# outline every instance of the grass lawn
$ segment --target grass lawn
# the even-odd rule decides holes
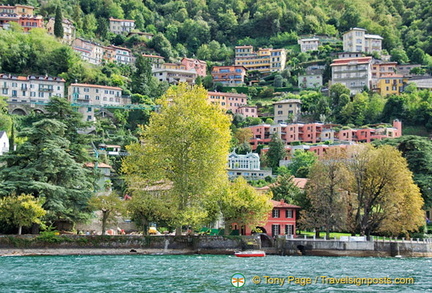
[[[333,239],[334,237],[339,238],[341,237],[339,236],[351,236],[351,234],[349,233],[343,233],[335,232],[331,232],[330,234],[330,238]],[[307,235],[308,239],[310,237],[312,237],[316,234],[314,232],[300,231],[302,233],[297,236],[300,237],[304,235]],[[320,238],[324,238],[324,237],[326,234],[326,232],[320,232]],[[355,235],[358,236],[360,235]]]

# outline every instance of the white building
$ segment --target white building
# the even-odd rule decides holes
[[[84,115],[84,119],[88,121],[95,121],[94,108],[100,108],[113,106],[126,105],[131,103],[129,98],[122,96],[122,89],[118,87],[102,86],[103,85],[84,84],[74,83],[69,86],[68,93],[68,98],[71,103],[75,105],[79,106],[79,111]]]
[[[381,52],[382,48],[382,42],[383,38],[381,36],[377,35],[366,34],[366,30],[362,28],[353,28],[349,31],[344,33],[343,38],[343,50],[349,52],[365,52],[370,53],[377,52]]]
[[[272,170],[260,170],[260,159],[258,153],[249,153],[245,155],[236,154],[234,151],[229,154],[228,159],[228,174],[230,178],[234,178],[240,176],[242,176],[248,179],[263,179],[268,176],[272,176]]]
[[[78,38],[73,41],[72,45],[72,49],[80,54],[80,55],[82,59],[83,60],[92,64],[99,65],[101,64],[104,56],[104,46],[101,45],[90,41],[85,40],[81,38]]]
[[[6,74],[0,74],[0,86],[1,90],[0,94],[3,96],[8,97],[8,102],[33,103],[47,104],[50,97],[54,96],[65,97],[65,80],[59,77],[41,76],[36,76],[32,75],[28,76],[18,76]]]
[[[111,18],[109,19],[110,23],[110,31],[115,34],[126,34],[132,31],[135,27],[135,21],[133,20],[121,19],[117,19]]]
[[[353,58],[335,59],[331,65],[332,71],[332,84],[339,83],[343,84],[350,89],[352,95],[355,95],[357,93],[362,92],[365,87],[369,89],[371,88],[372,74],[371,65],[372,61],[372,57],[362,57],[358,58]]]
[[[319,46],[320,46],[320,40],[317,38],[307,38],[303,39],[299,39],[298,42],[298,43],[300,46],[301,52],[316,51],[317,51]]]
[[[115,50],[115,61],[118,63],[125,64],[129,64],[134,63],[134,58],[130,49],[122,47],[114,46],[108,46]]]
[[[308,89],[316,89],[320,88],[323,84],[323,78],[321,74],[304,74],[298,76],[298,86],[299,88]]]
[[[185,82],[189,84],[194,84],[197,77],[197,73],[195,69],[191,69],[187,70],[185,66],[186,65],[174,63],[165,63],[159,68],[152,70],[153,75],[160,81],[166,81],[171,84],[177,84],[181,82]]]
[[[0,155],[2,155],[8,152],[9,150],[9,139],[6,132],[4,131],[0,131]]]

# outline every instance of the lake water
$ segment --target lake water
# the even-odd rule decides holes
[[[200,255],[122,255],[118,256],[42,256],[20,257],[0,257],[0,293],[17,292],[271,292],[276,291],[325,292],[432,292],[432,258],[369,258],[290,256],[269,256],[262,258],[239,258],[232,256]],[[355,282],[361,282],[363,277],[365,282],[370,282],[370,285]],[[394,282],[411,283],[415,284],[394,284]]]

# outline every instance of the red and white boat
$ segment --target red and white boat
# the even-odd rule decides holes
[[[235,252],[235,256],[238,257],[262,257],[266,256],[266,255],[265,251],[257,250],[245,250],[247,251]]]

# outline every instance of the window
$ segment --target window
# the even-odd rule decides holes
[[[283,113],[283,111],[278,111],[278,115],[282,115]]]
[[[90,107],[88,107],[87,110],[87,112],[91,112],[92,108]]]
[[[294,225],[285,225],[285,235],[293,235],[294,233],[293,234],[294,230]]]
[[[280,216],[280,210],[278,209],[273,209],[272,212],[272,217],[275,218],[279,218]]]
[[[273,237],[279,235],[280,233],[280,225],[276,224],[278,225],[272,225],[272,235]]]
[[[286,209],[286,218],[293,218],[293,210],[292,209],[288,209],[287,211]]]
[[[282,108],[282,105],[278,105],[278,108]]]

